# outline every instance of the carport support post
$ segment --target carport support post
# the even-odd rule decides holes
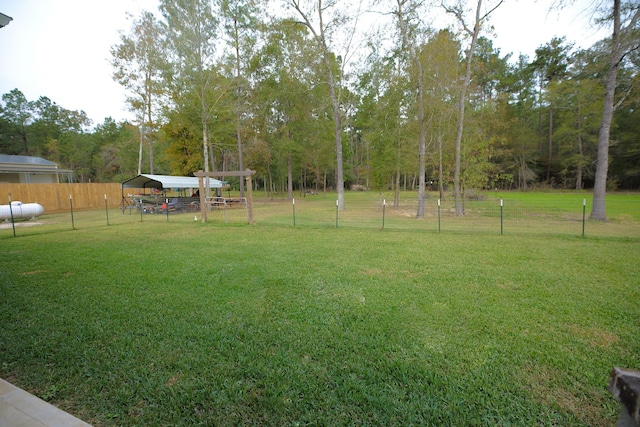
[[[211,178],[224,177],[245,177],[247,184],[247,195],[246,193],[248,216],[248,222],[252,224],[254,223],[253,206],[252,183],[251,176],[256,172],[252,170],[248,169],[244,171],[233,171],[211,172],[205,172],[199,171],[194,173],[194,176],[199,177],[199,182],[201,206],[202,221],[206,223],[206,218],[207,214],[206,210],[204,194],[203,178],[207,177]]]
[[[203,176],[198,176],[200,205],[201,217],[202,224],[207,222],[207,213],[206,198],[204,190],[204,187]]]
[[[254,224],[253,211],[253,207],[252,184],[252,177],[253,171],[248,170],[245,172],[249,173],[245,176],[246,183],[247,197],[248,219],[248,224]]]

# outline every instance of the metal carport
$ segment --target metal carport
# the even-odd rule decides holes
[[[150,189],[157,189],[161,191],[176,188],[199,188],[199,179],[195,177],[173,176],[163,175],[141,174],[122,183],[123,194],[125,188]],[[217,179],[209,178],[209,188],[223,188],[223,182]]]

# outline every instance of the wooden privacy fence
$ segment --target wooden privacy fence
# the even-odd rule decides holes
[[[67,212],[70,208],[70,195],[73,201],[73,210],[87,210],[104,208],[106,194],[108,207],[113,208],[120,206],[122,196],[121,183],[72,183],[50,184],[8,184],[2,183],[0,187],[0,205],[9,204],[9,196],[12,201],[21,201],[25,203],[38,203],[43,206],[45,214]]]

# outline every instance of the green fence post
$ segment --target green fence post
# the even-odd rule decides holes
[[[74,219],[73,210],[72,196],[70,193],[69,197],[70,203],[70,209],[72,225],[72,229],[76,230],[75,229]]]
[[[339,208],[339,200],[336,200],[336,228],[338,228]]]
[[[501,231],[501,235],[503,235],[503,199],[500,199],[500,217]]]
[[[104,194],[105,208],[106,215],[106,219],[107,225],[109,225],[108,208],[107,196],[108,195]]]
[[[583,199],[583,211],[582,230],[582,237],[585,237],[585,231],[586,213],[586,199],[587,198]]]
[[[438,231],[440,234],[441,230],[441,201],[439,198],[437,202],[438,206]]]
[[[13,231],[13,237],[16,237],[15,223],[13,215],[12,206],[12,200],[10,195],[9,198],[9,207],[11,220]]]
[[[383,199],[383,211],[382,224],[382,228],[384,231],[385,219],[386,203],[386,199]]]
[[[293,218],[293,225],[295,228],[296,224],[296,220],[295,205],[295,198],[292,199]]]

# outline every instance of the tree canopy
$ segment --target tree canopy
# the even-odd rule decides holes
[[[68,111],[45,96],[29,101],[17,88],[3,95],[0,107],[0,153],[43,156],[75,171],[76,181],[107,181],[125,178],[137,171],[187,175],[199,170],[255,169],[259,185],[269,194],[348,189],[354,186],[381,191],[415,190],[420,197],[424,189],[439,191],[439,197],[464,198],[469,190],[496,188],[524,190],[535,187],[578,189],[595,187],[605,94],[610,92],[611,112],[606,188],[640,189],[639,51],[638,4],[623,1],[617,39],[608,38],[582,49],[563,38],[554,38],[538,48],[533,58],[501,53],[482,30],[486,16],[467,19],[456,2],[443,3],[452,13],[459,13],[460,24],[438,29],[430,23],[436,11],[426,3],[407,0],[377,1],[365,8],[360,1],[282,0],[277,8],[267,9],[267,1],[161,0],[159,17],[147,11],[132,20],[132,27],[111,50],[114,78],[129,92],[128,106],[139,114],[136,123],[116,123],[109,118],[94,127],[82,111]],[[607,87],[614,58],[617,77],[614,88]],[[611,47],[619,46],[613,58]]]

